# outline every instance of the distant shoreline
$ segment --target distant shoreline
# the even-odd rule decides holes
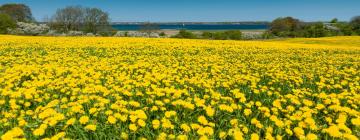
[[[170,37],[175,35],[179,33],[180,30],[170,29],[162,29],[157,31],[157,32],[160,33],[162,32],[165,33],[166,37]],[[240,31],[245,35],[259,35],[263,34],[266,30],[238,30]],[[226,30],[189,30],[189,32],[191,32],[195,34],[200,35],[204,32],[219,32],[228,31]],[[138,32],[138,30],[129,30],[127,31],[123,31],[126,32]]]
[[[151,23],[163,25],[180,25],[184,24],[189,25],[268,25],[271,23],[267,21],[246,21],[244,22],[151,22]],[[112,22],[109,24],[114,25],[141,25],[149,22]]]
[[[247,24],[243,23],[233,24],[235,23],[229,24],[223,24],[217,23],[207,24],[203,23],[199,24],[191,23],[185,23],[181,24],[177,23],[175,24],[165,23],[163,24],[157,24],[158,29],[163,30],[182,30],[182,29],[194,31],[206,31],[231,30],[264,30],[268,29],[268,24],[262,23],[264,24],[256,23],[251,23]],[[142,28],[142,24],[138,23],[139,24],[112,24],[111,26],[115,29],[125,31],[136,31],[141,29]]]

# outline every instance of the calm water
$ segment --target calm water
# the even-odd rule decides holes
[[[159,28],[162,29],[166,29],[177,30],[181,29],[192,30],[261,30],[266,29],[269,27],[266,25],[242,25],[224,24],[213,25],[197,24],[193,24],[189,25],[159,25]],[[141,25],[126,24],[123,24],[119,25],[113,25],[113,28],[120,30],[139,30],[141,27]]]

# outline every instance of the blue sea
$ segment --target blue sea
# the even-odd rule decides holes
[[[160,29],[165,30],[178,30],[182,29],[191,30],[263,30],[268,28],[268,25],[256,24],[247,25],[245,24],[190,24],[186,25],[178,24],[162,24],[158,25]],[[117,25],[112,25],[112,27],[118,30],[122,30],[126,31],[133,30],[139,30],[141,27],[141,25],[135,24],[119,24]]]

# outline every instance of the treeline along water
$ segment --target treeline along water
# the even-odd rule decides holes
[[[161,24],[157,26],[160,28],[158,29],[169,30],[178,30],[182,29],[191,30],[263,30],[268,28],[268,25],[262,24],[253,24],[249,25],[243,24],[190,24],[186,25],[178,24]],[[141,29],[141,25],[137,24],[119,24],[115,25],[111,25],[114,26],[112,27],[118,30],[123,30],[127,31],[132,30],[137,30]]]

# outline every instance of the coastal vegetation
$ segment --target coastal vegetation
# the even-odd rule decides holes
[[[221,40],[239,40],[243,39],[242,36],[242,35],[241,31],[235,30],[228,30],[230,31],[216,32],[208,32],[206,31],[202,33],[201,37],[204,39]]]
[[[353,17],[349,22],[340,21],[335,18],[327,22],[304,22],[299,19],[291,17],[281,17],[276,19],[269,23],[269,29],[260,34],[256,33],[243,33],[239,30],[219,31],[203,31],[199,32],[180,30],[175,34],[168,34],[160,29],[157,23],[144,22],[140,27],[139,31],[118,31],[112,28],[110,19],[108,13],[98,8],[93,8],[77,6],[69,6],[57,10],[55,14],[49,18],[45,18],[44,23],[37,23],[32,16],[31,8],[23,4],[5,4],[0,7],[0,33],[3,34],[28,35],[63,36],[107,36],[130,37],[149,37],[153,38],[166,37],[180,38],[197,39],[224,40],[247,40],[262,39],[285,38],[293,38],[298,37],[311,38],[337,36],[347,36],[360,35],[360,17],[358,16]],[[29,30],[34,28],[34,31]]]
[[[280,18],[276,19],[270,24],[270,28],[267,32],[272,35],[278,37],[304,37],[311,38],[322,37],[333,36],[354,35],[360,35],[360,34],[357,33],[357,27],[359,24],[357,21],[358,17],[354,17],[350,22],[350,23],[343,22],[339,22],[335,19],[331,21],[332,22],[326,24],[321,22],[308,23],[302,22],[298,19],[297,19],[290,17],[286,17],[284,18]]]
[[[196,35],[193,33],[186,30],[180,30],[178,34],[174,35],[173,38],[181,38],[194,39],[198,38],[197,35]]]

